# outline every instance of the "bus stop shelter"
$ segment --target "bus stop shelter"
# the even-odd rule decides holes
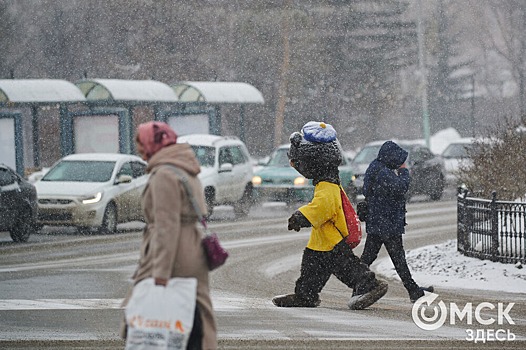
[[[65,132],[64,142],[69,153],[86,152],[109,152],[134,153],[133,137],[135,126],[143,122],[155,119],[160,110],[178,102],[177,95],[164,83],[152,80],[97,79],[85,79],[75,82],[76,86],[80,89],[86,98],[90,110],[69,114],[67,122],[70,134]],[[84,135],[85,143],[73,142],[78,139],[77,135],[87,128],[91,129],[90,133]]]
[[[60,120],[67,115],[71,105],[83,103],[87,100],[78,87],[68,81],[55,79],[0,79],[0,161],[15,169],[22,176],[27,167],[38,168],[42,165],[49,166],[61,156],[58,135],[61,129]]]
[[[221,116],[220,105],[239,105],[239,118],[240,122],[239,129],[239,136],[242,141],[245,141],[245,104],[264,104],[264,99],[262,93],[256,88],[248,83],[240,82],[214,82],[182,81],[171,85],[178,97],[180,103],[184,103],[197,106],[202,105],[213,106],[216,112],[214,117],[210,124],[212,129],[210,133],[217,134],[221,134]],[[188,120],[193,124],[198,124],[201,120]]]

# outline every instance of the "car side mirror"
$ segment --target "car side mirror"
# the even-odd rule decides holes
[[[233,168],[233,164],[229,163],[224,163],[220,165],[219,169],[219,173],[228,172],[232,172]]]
[[[117,178],[116,183],[116,184],[129,183],[133,182],[132,181],[132,176],[128,175],[121,175]]]

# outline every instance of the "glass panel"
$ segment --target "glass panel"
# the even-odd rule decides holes
[[[74,125],[75,153],[119,153],[119,120],[118,115],[93,115],[91,116],[78,116],[74,118]]]
[[[233,164],[233,161],[232,156],[230,152],[230,149],[226,147],[224,147],[220,149],[219,156],[219,165],[225,164],[228,163]]]
[[[5,169],[0,169],[0,186],[5,186],[13,184],[15,182],[13,176]]]
[[[100,85],[98,85],[91,89],[86,97],[89,100],[107,100],[111,99],[111,97],[109,91],[104,87]]]
[[[448,158],[467,158],[468,156],[468,149],[472,148],[472,145],[466,144],[450,144],[443,153],[443,157]]]
[[[16,153],[15,130],[15,122],[13,118],[0,118],[0,163],[3,163],[11,168],[16,169]]]
[[[381,145],[378,145],[374,146],[369,146],[362,148],[362,150],[357,154],[353,160],[353,163],[358,164],[368,164],[372,162],[378,155],[378,153],[381,147]]]
[[[173,116],[168,118],[167,122],[172,128],[179,136],[190,134],[209,134],[209,118],[208,114],[194,114],[192,115],[181,115]]]
[[[232,155],[233,163],[234,165],[238,164],[242,164],[246,162],[244,155],[239,147],[232,147],[230,150]]]
[[[131,163],[133,174],[133,178],[137,178],[142,176],[145,174],[146,170],[146,165],[143,164],[138,162],[133,162]]]
[[[197,158],[197,159],[202,167],[214,167],[215,161],[215,153],[216,149],[214,147],[204,146],[199,146],[193,145],[191,146]]]
[[[115,166],[115,161],[62,161],[48,171],[41,181],[62,181],[85,182],[106,182],[110,180]]]
[[[281,167],[285,167],[290,166],[289,158],[288,157],[287,152],[288,154],[288,149],[286,149],[282,148],[275,151],[267,165],[270,166]]]
[[[3,92],[4,91],[0,91],[0,102],[8,102],[8,98],[7,97]]]
[[[123,165],[120,170],[117,176],[126,175],[132,176],[133,178],[133,173],[131,165],[128,161],[127,163],[123,164]]]

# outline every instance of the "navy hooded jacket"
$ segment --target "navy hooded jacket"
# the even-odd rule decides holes
[[[377,157],[369,166],[366,172],[364,180],[363,192],[366,197],[368,205],[368,214],[366,222],[366,228],[367,234],[378,235],[390,235],[403,234],[405,230],[405,224],[406,202],[405,195],[408,190],[410,181],[409,172],[406,168],[398,169],[407,159],[408,153],[395,143],[391,141],[387,141],[381,147]]]

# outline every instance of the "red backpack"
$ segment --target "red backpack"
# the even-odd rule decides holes
[[[358,246],[361,240],[362,236],[362,232],[361,223],[345,192],[340,188],[341,197],[342,201],[342,206],[349,235],[345,239],[346,243],[353,249]]]

